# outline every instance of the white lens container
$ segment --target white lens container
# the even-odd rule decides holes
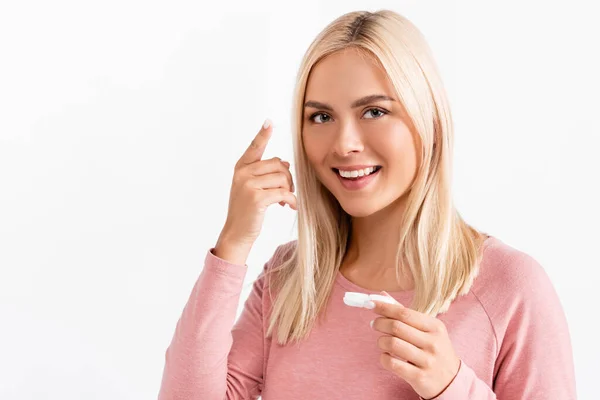
[[[344,303],[349,306],[356,307],[365,307],[368,301],[374,300],[379,301],[385,302],[391,304],[395,304],[395,301],[387,296],[375,294],[369,294],[357,292],[345,292],[344,299]]]

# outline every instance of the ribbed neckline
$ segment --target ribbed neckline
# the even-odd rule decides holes
[[[364,288],[348,280],[338,269],[335,282],[344,288],[350,291],[354,292],[358,292],[370,294],[377,294],[381,291],[376,291]],[[410,297],[414,295],[414,289],[411,290],[387,292],[394,297],[404,297],[402,298]],[[496,239],[493,235],[485,234],[488,236],[484,242],[482,252],[486,250],[490,243],[492,241]]]

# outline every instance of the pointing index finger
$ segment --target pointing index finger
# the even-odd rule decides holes
[[[264,153],[267,144],[270,138],[272,131],[272,122],[268,119],[267,119],[256,136],[254,138],[247,149],[241,157],[241,161],[245,164],[249,164],[258,161],[260,161]]]

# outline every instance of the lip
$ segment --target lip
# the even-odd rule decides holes
[[[380,172],[382,168],[379,168],[376,172],[369,174],[371,175],[361,177],[361,178],[354,180],[349,180],[341,177],[337,171],[334,171],[340,182],[345,189],[354,191],[359,190],[364,188],[376,179]]]

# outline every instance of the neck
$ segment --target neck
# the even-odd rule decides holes
[[[367,217],[353,218],[351,234],[349,246],[340,269],[348,275],[353,276],[362,281],[377,283],[378,282],[396,282],[396,256],[399,240],[399,222],[402,217],[406,203],[405,196],[385,208]],[[413,288],[411,273],[406,267],[398,266],[400,270],[400,290],[409,290]]]

